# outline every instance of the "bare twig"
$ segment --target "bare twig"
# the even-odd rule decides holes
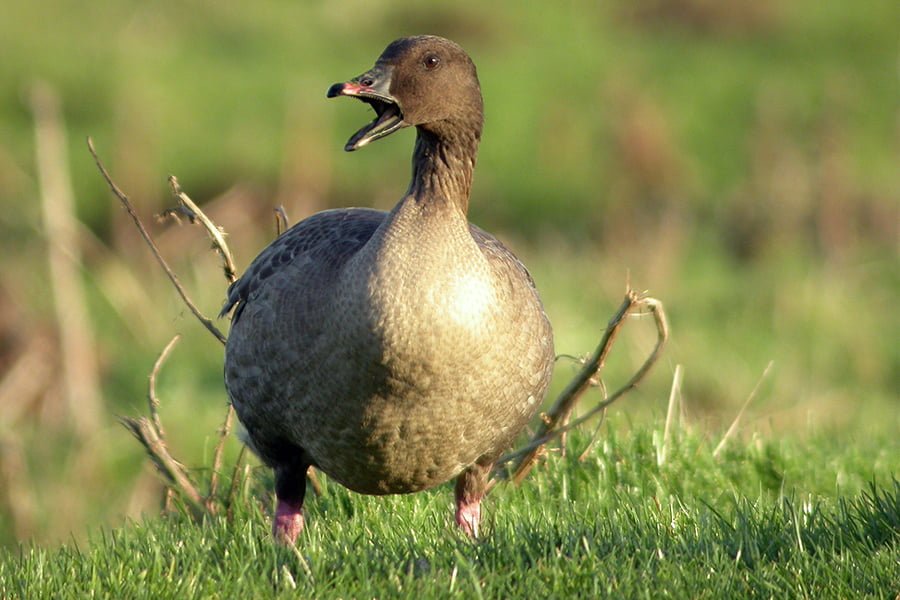
[[[151,419],[123,417],[119,419],[144,446],[151,458],[170,483],[179,489],[195,509],[215,513],[217,509],[216,500],[225,442],[231,430],[235,410],[229,405],[214,453],[208,496],[203,498],[184,467],[173,458],[166,445],[164,432],[158,412],[159,402],[156,393],[156,377],[161,366],[180,337],[176,335],[158,357],[150,376],[148,399]],[[96,152],[92,140],[88,138],[88,147],[101,173],[112,191],[126,209],[159,264],[169,278],[184,302],[199,321],[224,345],[226,338],[210,320],[202,314],[189,297],[175,274],[162,256],[158,248],[137,214],[128,198],[114,182]],[[232,255],[224,238],[224,234],[182,190],[175,176],[170,176],[169,181],[173,193],[180,203],[180,211],[170,210],[163,213],[176,216],[180,213],[203,226],[211,240],[214,248],[223,260],[223,271],[230,284],[237,278]]]
[[[155,426],[152,421],[144,417],[137,418],[125,417],[119,417],[120,421],[144,447],[162,475],[173,485],[179,489],[195,510],[202,511],[204,507],[203,498],[188,474],[186,468],[172,457],[165,443],[159,436]]]
[[[562,392],[541,424],[531,442],[498,460],[495,469],[512,460],[519,459],[512,471],[512,479],[518,483],[523,480],[535,463],[543,446],[555,437],[580,425],[605,409],[636,386],[646,375],[657,360],[668,338],[668,324],[661,302],[655,299],[643,296],[628,288],[624,301],[610,321],[598,347],[582,369]],[[602,367],[626,315],[636,307],[645,308],[653,314],[658,332],[657,341],[651,353],[641,366],[624,385],[583,415],[563,426],[559,425],[571,414],[578,399],[591,385],[591,381]]]
[[[751,402],[755,397],[761,385],[768,375],[774,364],[774,360],[770,360],[750,394],[733,421],[720,442],[713,452],[713,457],[717,458],[720,453],[724,448],[727,442],[736,432],[741,418]]]
[[[231,252],[225,240],[225,233],[222,228],[216,225],[193,201],[182,189],[176,177],[172,174],[168,180],[174,196],[178,199],[183,213],[194,223],[199,222],[205,229],[214,249],[222,259],[224,276],[229,283],[234,283],[238,277]],[[235,414],[233,406],[229,404],[223,424],[219,431],[219,437],[214,452],[209,488],[205,503],[208,512],[215,512],[220,474],[225,443],[231,431]],[[174,210],[170,209],[162,214],[173,214]]]
[[[231,517],[231,509],[237,489],[239,480],[239,475],[247,449],[246,445],[241,445],[240,449],[232,470],[232,475],[227,498],[225,500],[225,505],[229,508],[227,513],[229,520]]]
[[[89,150],[97,166],[113,193],[120,201],[127,211],[159,264],[170,280],[184,302],[201,324],[224,345],[226,338],[210,319],[203,315],[189,297],[177,276],[172,270],[162,256],[158,248],[137,214],[129,199],[114,182],[96,152],[90,136],[87,140]]]
[[[324,491],[317,475],[316,469],[314,467],[310,467],[307,472],[307,479],[313,489],[314,492],[317,497],[323,496]]]
[[[289,228],[289,222],[288,217],[283,205],[279,205],[274,210],[276,229],[276,237],[280,235]]]
[[[233,407],[229,405],[214,452],[208,495],[203,498],[185,468],[173,458],[166,445],[164,432],[158,411],[159,403],[156,393],[156,380],[158,372],[180,336],[176,335],[163,350],[153,367],[150,377],[148,400],[151,419],[123,417],[119,419],[142,444],[158,468],[170,483],[169,491],[177,487],[195,510],[214,514],[218,509],[217,497],[225,443],[231,430],[235,413]],[[175,287],[184,302],[199,321],[224,345],[226,338],[211,321],[201,313],[188,296],[178,278],[167,263],[127,197],[114,182],[97,155],[92,140],[88,138],[88,147],[101,173],[112,191],[126,209],[159,264]],[[179,202],[179,208],[164,211],[164,215],[178,216],[183,215],[195,223],[199,222],[205,229],[212,242],[214,248],[223,260],[223,270],[228,283],[233,283],[237,278],[232,256],[224,237],[224,231],[214,224],[181,188],[175,176],[170,176],[169,181],[172,191]],[[242,450],[235,465],[230,494],[233,495],[239,467],[244,454]],[[167,502],[172,498],[168,491]]]
[[[600,430],[604,422],[603,414],[596,425],[592,434],[589,442],[579,456],[577,461],[581,462],[585,461],[594,445],[598,439]]]
[[[78,222],[75,211],[66,151],[67,142],[58,98],[51,87],[45,84],[36,84],[32,90],[31,107],[35,120],[35,141],[44,228],[46,236],[50,278],[60,342],[63,397],[67,404],[67,410],[78,434],[82,436],[89,435],[99,427],[102,411],[102,401],[94,339],[79,269],[81,255],[78,237]]]
[[[156,381],[158,373],[162,365],[167,359],[174,347],[180,339],[180,335],[176,334],[165,347],[158,357],[149,376],[148,397],[148,402],[149,410],[153,424],[161,441],[165,441],[165,435],[158,412],[159,402],[156,392]]]
[[[211,240],[213,247],[222,259],[225,278],[232,284],[237,278],[236,270],[231,252],[225,240],[225,233],[219,226],[215,225],[181,188],[176,176],[171,175],[168,180],[174,196],[178,199],[185,213],[192,223],[198,222],[203,226]],[[162,215],[173,214],[172,208],[162,212]]]
[[[215,512],[216,495],[218,490],[219,476],[219,472],[221,468],[222,458],[225,443],[232,427],[234,415],[234,407],[229,403],[223,424],[219,431],[219,439],[214,451],[212,470],[210,474],[210,479],[209,492],[206,499],[206,507],[211,512]]]
[[[605,363],[605,359],[620,328],[624,322],[624,318],[638,297],[629,288],[623,302],[609,323],[602,339],[595,351],[584,363],[583,367],[569,383],[548,412],[542,419],[537,431],[533,437],[532,443],[519,451],[520,458],[513,470],[513,479],[517,484],[521,482],[539,458],[539,453],[544,444],[555,436],[547,435],[556,429],[561,433],[566,430],[565,425],[578,399],[591,385],[591,380],[595,378]]]
[[[203,499],[184,466],[172,457],[166,444],[158,412],[159,402],[156,392],[156,379],[161,368],[181,336],[176,335],[163,350],[155,362],[149,378],[148,391],[148,402],[151,418],[118,417],[120,421],[144,447],[151,459],[169,483],[169,488],[176,487],[194,508],[199,511],[204,508]]]

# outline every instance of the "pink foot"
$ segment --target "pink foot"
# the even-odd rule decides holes
[[[464,497],[462,498],[457,498],[456,521],[457,525],[470,537],[477,538],[479,534],[481,515],[481,511],[480,498],[476,499],[469,499]]]
[[[490,472],[490,465],[482,465],[476,463],[461,473],[457,479],[455,489],[456,514],[455,519],[458,526],[471,538],[477,538],[479,534],[481,517],[481,502],[486,493],[488,477]]]
[[[279,499],[277,502],[275,514],[273,521],[273,535],[277,542],[287,545],[294,545],[299,535],[302,531],[304,527],[304,519],[302,511],[302,504],[294,505]]]

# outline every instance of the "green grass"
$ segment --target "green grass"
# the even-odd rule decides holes
[[[900,483],[894,477],[900,467],[900,449],[895,439],[871,438],[839,442],[824,432],[810,432],[804,441],[756,438],[731,444],[717,460],[711,454],[717,441],[686,430],[672,442],[665,464],[659,465],[660,428],[630,427],[619,417],[603,427],[600,440],[582,463],[576,460],[586,440],[577,436],[565,457],[555,454],[520,487],[501,486],[486,500],[487,526],[482,539],[472,544],[451,526],[450,490],[446,487],[412,496],[378,498],[358,496],[326,481],[325,496],[308,500],[307,526],[296,551],[271,544],[268,520],[252,492],[245,492],[233,508],[233,519],[211,518],[198,525],[178,513],[95,534],[87,545],[68,544],[54,551],[25,545],[4,555],[0,564],[0,596],[11,597],[359,597],[654,597],[894,598],[900,590]]]

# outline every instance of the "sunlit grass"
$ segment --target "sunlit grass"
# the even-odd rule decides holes
[[[621,433],[622,418],[602,430],[602,439],[581,463],[577,458],[587,440],[576,435],[565,458],[555,454],[520,487],[501,486],[487,499],[487,533],[475,544],[465,539],[452,527],[450,490],[445,486],[430,493],[380,498],[358,496],[326,481],[325,496],[308,500],[307,527],[295,551],[271,544],[268,522],[252,494],[241,496],[231,521],[217,517],[196,525],[178,514],[92,535],[90,544],[44,550],[23,546],[0,559],[0,591],[9,596],[196,596],[435,597],[555,597],[671,595],[675,597],[894,597],[900,577],[900,487],[892,476],[899,466],[896,440],[860,439],[850,451],[827,436],[814,436],[804,443],[760,438],[732,444],[718,460],[711,456],[713,441],[694,431],[677,430],[665,463],[657,464],[659,429],[642,427]]]

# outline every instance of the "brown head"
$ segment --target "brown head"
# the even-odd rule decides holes
[[[475,144],[480,139],[483,120],[483,103],[475,66],[464,50],[454,42],[437,36],[417,36],[398,39],[387,46],[372,69],[347,82],[333,84],[327,92],[328,97],[347,96],[357,98],[372,106],[376,113],[376,118],[353,135],[345,146],[345,150],[352,151],[405,127],[416,126],[419,130],[440,137],[451,135],[471,137]]]

